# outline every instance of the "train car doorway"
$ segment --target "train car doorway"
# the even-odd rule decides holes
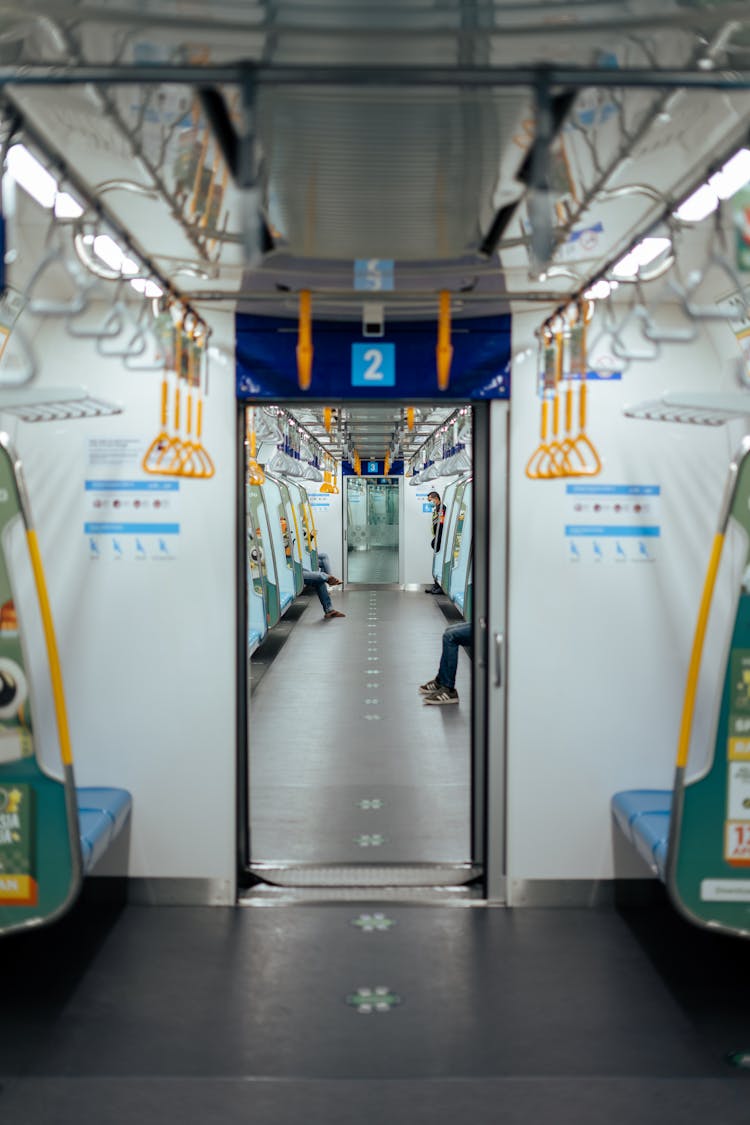
[[[400,578],[400,538],[401,478],[348,476],[344,480],[346,499],[343,509],[344,565],[345,580],[350,585],[396,585]]]
[[[248,437],[249,405],[239,411],[238,436],[243,452],[238,564],[240,572],[239,659],[238,859],[242,897],[317,895],[334,886],[347,893],[389,887],[414,895],[456,893],[503,903],[505,895],[505,701],[508,403],[499,401],[468,406],[471,457],[454,476],[436,477],[433,463],[422,474],[406,459],[405,475],[372,474],[335,472],[321,459],[321,482],[305,484],[291,471],[285,508],[273,473],[284,471],[283,440],[277,435]],[[279,619],[271,625],[258,576],[258,560],[273,561],[293,596],[292,571],[319,570],[319,552],[332,555],[333,578],[344,577],[343,586],[324,586],[321,605],[310,585],[283,610],[284,583],[278,580]],[[472,640],[458,652],[457,706],[430,706],[422,690],[437,675],[444,631],[460,622],[471,624]],[[446,508],[443,552],[432,554],[432,493],[438,490]],[[279,412],[310,428],[311,408],[285,403]],[[403,580],[418,550],[422,551],[415,583]],[[326,594],[339,614],[330,621],[324,611]],[[263,509],[268,513],[268,528],[250,514]],[[429,594],[434,581],[442,586],[440,597]],[[346,536],[338,557],[332,545]],[[270,648],[273,664],[261,667]]]

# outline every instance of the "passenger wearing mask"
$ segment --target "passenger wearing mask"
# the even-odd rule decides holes
[[[432,523],[432,533],[431,546],[435,552],[439,549],[441,544],[443,528],[446,512],[446,506],[442,504],[440,494],[433,490],[428,495],[428,500],[433,504]],[[425,593],[432,594],[439,594],[443,593],[441,586],[435,581],[432,586],[425,589]]]

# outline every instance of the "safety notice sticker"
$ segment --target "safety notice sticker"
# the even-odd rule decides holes
[[[616,564],[651,563],[657,559],[657,549],[661,534],[660,517],[661,486],[656,485],[567,484],[566,489],[566,518],[564,533],[567,556],[570,562],[578,564]]]
[[[87,510],[84,528],[90,558],[95,561],[135,562],[166,561],[175,559],[180,527],[177,513],[180,496],[180,482],[175,480],[126,480],[90,479],[85,482]]]

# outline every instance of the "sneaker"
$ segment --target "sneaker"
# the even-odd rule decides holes
[[[430,695],[441,689],[442,686],[435,678],[422,685],[418,688],[418,692],[423,695]]]
[[[342,618],[346,616],[345,614],[337,610],[333,609],[324,614],[324,619],[338,618]]]
[[[339,579],[331,575],[329,575],[326,580],[327,584],[330,586],[335,586],[342,585],[342,581]]]
[[[424,592],[428,594],[442,594],[443,592],[441,587],[436,582],[432,587],[426,588]]]
[[[445,687],[441,687],[436,692],[426,695],[423,702],[427,705],[435,705],[458,704],[459,700],[458,693],[456,689]]]

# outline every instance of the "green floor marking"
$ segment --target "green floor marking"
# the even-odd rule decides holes
[[[363,932],[386,932],[396,924],[395,920],[389,918],[381,912],[377,912],[373,914],[362,914],[356,919],[352,920],[351,924],[357,927]]]
[[[380,834],[363,834],[356,838],[355,837],[357,844],[361,847],[378,847],[385,843],[385,837]]]
[[[374,988],[364,987],[358,988],[356,992],[347,996],[346,1002],[357,1009],[360,1014],[385,1013],[402,1003],[401,998],[385,986],[378,986]]]
[[[382,799],[376,798],[364,799],[358,802],[358,807],[365,810],[378,809],[382,808],[384,803]]]

